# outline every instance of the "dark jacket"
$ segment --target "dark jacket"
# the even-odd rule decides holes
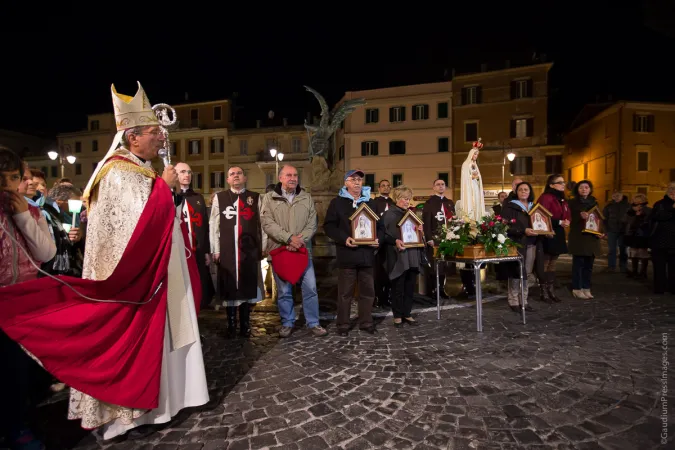
[[[625,230],[625,221],[627,212],[631,209],[631,207],[625,195],[622,200],[619,202],[612,201],[606,205],[603,211],[603,215],[605,218],[605,224],[604,222],[606,232],[620,233]]]
[[[339,196],[331,200],[327,210],[324,223],[324,230],[327,236],[335,241],[336,249],[337,263],[339,268],[349,268],[372,267],[375,261],[375,254],[376,248],[366,245],[361,245],[353,248],[346,246],[346,239],[351,236],[351,222],[349,218],[356,210],[353,205],[352,200]],[[364,203],[370,207],[372,206],[372,200]]]
[[[381,217],[387,209],[387,204],[389,208],[395,205],[394,201],[389,197],[386,198],[381,196],[379,196],[370,201],[371,208],[377,215]]]
[[[441,197],[435,194],[433,194],[424,204],[422,215],[422,219],[424,223],[424,232],[426,241],[433,240],[437,241],[438,240],[433,238],[439,233],[441,226],[455,214],[455,206],[453,201],[445,197]]]
[[[637,215],[632,208],[627,211],[625,221],[624,236],[624,244],[629,247],[636,248],[649,248],[650,222],[649,218],[651,213],[651,208],[644,206],[641,215]]]
[[[580,197],[575,197],[569,200],[568,204],[570,208],[571,220],[570,229],[568,237],[568,242],[569,254],[577,256],[600,256],[600,237],[589,233],[582,233],[583,225],[583,220],[581,216],[581,212],[585,212],[590,210],[597,204],[597,200],[590,194],[585,200]]]
[[[663,199],[656,202],[653,207],[650,218],[651,224],[650,248],[654,249],[675,250],[675,208],[673,208],[674,201],[665,195]]]
[[[510,200],[506,200],[502,206],[502,218],[510,221],[515,218],[515,223],[509,225],[507,234],[510,239],[521,245],[518,249],[519,254],[524,257],[523,265],[525,266],[527,254],[527,246],[532,245],[537,246],[536,251],[535,262],[543,268],[542,236],[527,236],[524,231],[530,227],[530,216],[519,205],[515,204]],[[517,263],[503,263],[507,268],[509,278],[520,278],[519,267]],[[535,268],[534,271],[538,275],[541,271]]]

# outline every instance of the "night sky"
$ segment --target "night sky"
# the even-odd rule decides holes
[[[546,60],[555,62],[550,75],[550,131],[564,131],[585,103],[613,99],[675,102],[675,3],[671,0],[633,1],[635,7],[591,9],[592,2],[507,2],[494,7],[491,2],[472,2],[481,6],[473,12],[453,9],[454,2],[441,3],[448,11],[441,14],[431,7],[416,12],[392,3],[377,15],[360,7],[352,12],[350,3],[315,3],[307,7],[322,20],[312,22],[309,12],[269,9],[262,3],[253,4],[255,9],[191,9],[187,5],[150,9],[133,6],[113,11],[102,3],[100,12],[93,11],[94,3],[78,8],[59,5],[33,11],[34,4],[8,10],[0,27],[3,93],[0,99],[0,128],[45,133],[73,131],[86,128],[86,113],[111,112],[110,84],[114,82],[119,92],[134,95],[136,79],[142,82],[152,103],[184,104],[186,91],[190,102],[229,98],[233,92],[239,92],[238,126],[250,125],[274,109],[277,118],[286,117],[293,123],[301,123],[307,111],[319,114],[318,103],[301,85],[306,84],[320,91],[332,105],[347,91],[444,80],[444,74],[454,68],[459,73],[479,70],[482,62],[490,69],[501,69],[508,58],[513,66],[532,61],[532,55],[546,53]],[[557,9],[545,8],[539,4],[558,3]]]

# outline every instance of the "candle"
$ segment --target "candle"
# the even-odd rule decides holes
[[[82,207],[82,200],[73,199],[69,199],[68,202],[69,207],[69,211],[72,215],[72,227],[74,228],[76,225],[76,214],[80,212]]]

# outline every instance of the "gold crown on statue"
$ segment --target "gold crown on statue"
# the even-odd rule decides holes
[[[116,90],[114,84],[111,85],[113,104],[117,130],[120,131],[139,126],[146,126],[161,125],[145,92],[138,80],[138,90],[134,97],[131,97],[123,94],[119,94]]]

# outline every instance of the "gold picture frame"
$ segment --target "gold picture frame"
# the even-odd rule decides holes
[[[403,243],[404,247],[408,248],[425,247],[424,237],[423,232],[418,229],[419,225],[423,225],[423,222],[414,211],[408,210],[404,215],[397,225],[400,231],[400,238]]]
[[[605,219],[598,205],[597,204],[587,211],[589,217],[585,220],[582,219],[582,233],[593,234],[597,236],[601,236],[605,234],[605,226],[604,221]]]
[[[547,210],[542,204],[537,204],[529,211],[530,223],[530,228],[538,235],[554,235],[552,220],[552,213]]]
[[[354,240],[356,245],[372,245],[377,244],[377,231],[376,224],[379,219],[379,217],[373,210],[368,207],[366,203],[361,203],[361,204],[349,219],[351,222],[351,236]]]

